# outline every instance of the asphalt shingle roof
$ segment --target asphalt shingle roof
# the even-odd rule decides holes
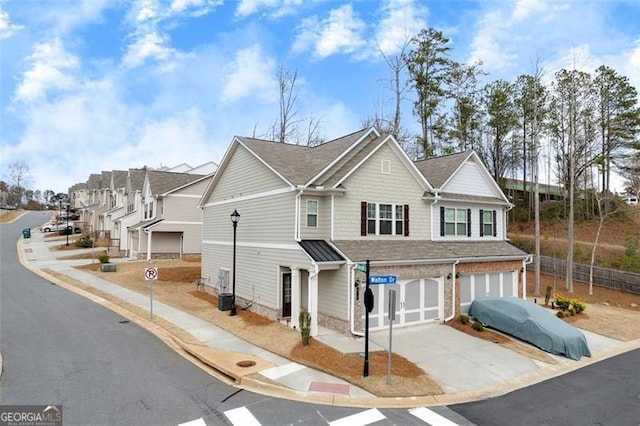
[[[468,158],[472,151],[465,151],[460,153],[427,159],[414,162],[416,166],[434,188],[441,188],[447,180],[464,161]]]
[[[204,177],[203,175],[192,174],[177,172],[172,172],[153,170],[148,170],[147,174],[149,181],[152,194],[164,194],[178,188]]]
[[[457,241],[453,242],[420,240],[392,240],[388,241],[374,240],[344,240],[342,241],[333,241],[334,245],[352,261],[377,260],[432,260],[439,259],[446,260],[490,258],[507,258],[518,257],[525,258],[528,254],[510,243],[505,241]]]

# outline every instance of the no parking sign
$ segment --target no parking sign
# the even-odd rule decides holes
[[[146,267],[144,274],[145,276],[145,280],[156,280],[158,276],[158,268],[156,267],[149,267],[147,269]]]

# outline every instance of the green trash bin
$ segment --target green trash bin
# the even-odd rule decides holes
[[[31,234],[30,229],[24,229],[22,230],[23,238],[27,239],[30,238]]]

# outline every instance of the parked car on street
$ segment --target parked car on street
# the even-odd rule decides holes
[[[41,226],[40,231],[45,233],[50,232],[57,232],[61,230],[68,229],[73,229],[73,233],[81,233],[82,231],[78,225],[73,222],[69,222],[69,224],[65,223],[47,223]]]

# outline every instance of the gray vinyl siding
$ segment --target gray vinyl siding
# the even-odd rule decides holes
[[[294,243],[295,197],[295,192],[291,192],[260,198],[245,200],[234,203],[204,207],[204,216],[203,241],[209,240],[222,241],[231,241],[233,230],[230,218],[230,214],[236,209],[241,215],[237,230],[237,237],[239,241],[251,241],[257,243]]]
[[[273,309],[281,309],[280,266],[291,267],[297,267],[310,270],[311,266],[308,258],[301,248],[293,250],[266,248],[258,249],[254,246],[245,246],[241,243],[236,246],[236,296],[243,299],[250,300]],[[233,248],[232,244],[205,244],[203,245],[202,266],[202,275],[205,279],[206,284],[218,289],[218,276],[221,267],[230,270],[230,280],[227,291],[232,292],[233,269],[232,264]]]
[[[442,189],[442,192],[462,194],[472,194],[478,196],[500,197],[502,196],[490,177],[482,170],[482,166],[470,161],[465,163],[451,179]]]
[[[348,293],[349,289],[347,275],[347,267],[336,270],[329,270],[321,271],[319,277],[318,294],[319,292],[318,308],[319,312],[336,318],[345,320],[348,319]]]
[[[331,207],[331,197],[327,196],[302,196],[300,203],[300,223],[301,239],[330,239]],[[307,227],[307,200],[316,200],[318,203],[317,227]]]
[[[335,196],[334,219],[334,240],[373,239],[387,240],[392,239],[430,239],[430,210],[426,202],[422,199],[424,189],[391,148],[385,145],[347,179],[343,185],[347,190],[344,196]],[[380,236],[370,235],[362,237],[360,233],[361,213],[361,201],[376,203],[409,204],[410,233],[408,237],[387,235]],[[391,173],[383,174],[381,170],[381,160],[389,160]]]
[[[162,217],[168,220],[175,221],[186,221],[191,222],[196,221],[200,222],[202,219],[202,210],[197,206],[201,196],[191,195],[169,195],[162,200],[162,206],[157,206],[163,210],[159,210],[155,217]]]
[[[269,169],[242,146],[238,146],[217,181],[214,189],[207,202],[211,202],[244,196],[280,188],[285,187],[286,183],[273,172]]]

